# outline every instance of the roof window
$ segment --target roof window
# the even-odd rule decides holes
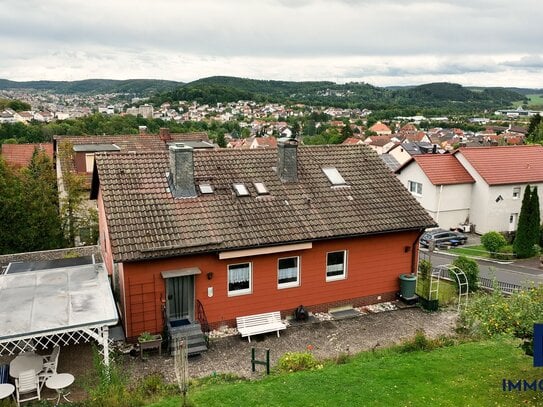
[[[234,183],[233,186],[235,190],[237,196],[249,196],[250,194],[246,186],[242,183]]]
[[[200,184],[199,183],[199,188],[202,194],[211,194],[215,191],[213,191],[213,187],[210,184],[204,183]]]
[[[325,174],[329,180],[332,184],[332,185],[337,186],[346,185],[346,182],[342,176],[339,172],[335,167],[323,167],[322,169]]]
[[[269,194],[269,192],[265,185],[261,182],[255,182],[254,185],[259,195],[264,195]]]

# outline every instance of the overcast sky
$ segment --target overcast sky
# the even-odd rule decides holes
[[[457,82],[465,85],[543,87],[543,4],[538,0],[219,0],[0,0],[0,78],[15,80],[75,80],[93,78],[129,79],[148,78],[188,81],[215,75],[237,76],[258,79],[299,80],[330,80],[336,82],[362,81],[380,86],[417,84],[439,81]]]

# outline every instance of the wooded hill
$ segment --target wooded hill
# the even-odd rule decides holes
[[[473,90],[458,84],[446,83],[432,83],[413,87],[393,88],[382,88],[363,83],[336,84],[332,82],[294,82],[258,80],[218,76],[202,79],[188,83],[172,91],[157,94],[152,100],[156,105],[166,101],[174,102],[182,100],[213,104],[219,102],[231,102],[239,100],[252,100],[260,102],[299,103],[327,106],[358,108],[367,108],[373,110],[397,110],[411,115],[421,111],[429,114],[443,112],[479,111],[486,109],[497,109],[528,102],[525,95],[506,88],[478,88]]]
[[[62,94],[73,94],[84,93],[88,94],[121,93],[132,93],[138,95],[150,95],[171,90],[184,84],[181,82],[163,80],[143,79],[118,80],[102,79],[92,79],[76,81],[35,81],[19,82],[2,79],[0,79],[0,90],[15,89],[32,89]]]

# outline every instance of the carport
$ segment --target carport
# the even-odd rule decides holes
[[[102,264],[86,264],[59,268],[10,273],[0,275],[0,355],[12,355],[27,351],[32,351],[86,342],[93,340],[97,342],[105,364],[109,365],[109,327],[117,323],[118,317],[106,270]]]

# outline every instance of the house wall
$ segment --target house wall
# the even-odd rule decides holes
[[[525,192],[526,184],[521,184],[499,185],[489,186],[486,182],[460,152],[456,156],[476,182],[473,187],[470,208],[470,222],[475,225],[475,231],[481,235],[490,231],[510,231],[510,225],[509,221],[511,214],[515,213],[519,214],[522,202],[522,198]],[[543,183],[530,185],[533,187],[537,185],[540,199],[540,211],[543,210],[541,199],[541,192],[543,188]],[[513,198],[513,187],[521,187],[521,192],[518,199]],[[496,200],[500,194],[503,199],[496,202]],[[518,219],[513,228],[515,230],[518,223]]]
[[[437,222],[441,228],[447,229],[458,226],[458,224],[463,223],[470,214],[471,196],[473,184],[466,184],[444,185],[442,189],[440,185],[433,185],[429,179],[416,162],[412,162],[398,173],[397,176],[405,187],[409,190],[409,181],[414,181],[422,184],[422,196],[412,194],[426,211],[427,210],[430,215]]]
[[[74,154],[74,163],[75,169],[77,173],[86,173],[86,154],[82,152],[78,152]]]
[[[311,249],[223,260],[216,253],[197,256],[191,256],[123,264],[124,298],[122,308],[125,312],[124,324],[127,337],[137,337],[142,331],[159,332],[163,330],[163,313],[165,302],[165,283],[160,272],[193,267],[198,267],[202,273],[195,276],[195,298],[202,302],[209,322],[214,328],[223,324],[234,325],[237,316],[280,310],[284,316],[292,313],[295,308],[302,304],[311,311],[326,311],[329,307],[351,304],[355,306],[392,300],[399,289],[398,275],[412,272],[412,264],[416,264],[417,246],[414,242],[418,237],[417,231],[367,237],[314,242]],[[227,265],[252,261],[252,293],[229,297],[227,287]],[[278,289],[277,284],[277,259],[292,256],[300,256],[300,286]],[[342,280],[326,282],[326,252],[347,250],[347,278]],[[213,288],[213,297],[208,296],[208,287]],[[211,271],[214,276],[209,280],[207,275]]]
[[[411,155],[400,145],[397,146],[389,150],[388,153],[394,157],[399,163],[401,165],[402,165],[408,161],[411,157]]]
[[[99,245],[102,255],[103,261],[109,276],[113,275],[114,265],[111,246],[110,241],[110,236],[107,222],[106,221],[106,217],[101,189],[100,189],[98,193],[97,202],[98,215],[99,223]]]

